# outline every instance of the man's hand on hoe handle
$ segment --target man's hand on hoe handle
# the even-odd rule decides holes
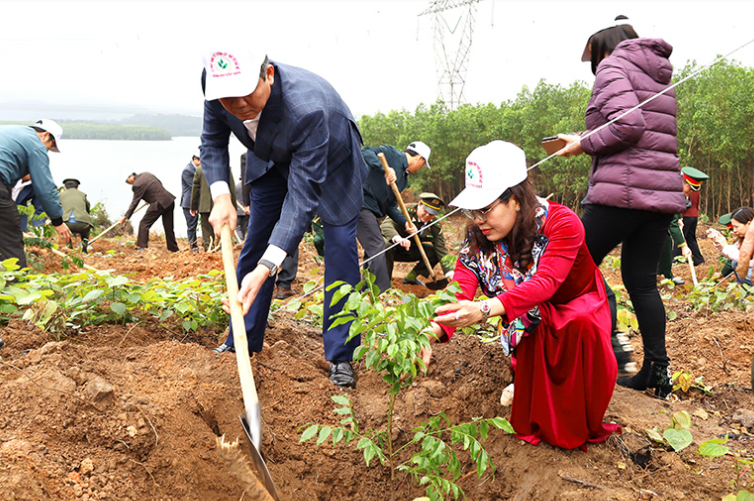
[[[230,195],[229,193],[220,195],[213,200],[214,205],[209,217],[209,221],[213,228],[216,237],[220,237],[223,224],[228,224],[231,228],[235,228],[237,223],[237,210],[234,206]]]

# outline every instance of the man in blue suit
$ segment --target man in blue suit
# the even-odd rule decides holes
[[[253,54],[248,50],[234,51],[226,49],[207,53],[204,59],[206,75],[204,122],[202,137],[202,161],[214,201],[210,222],[218,235],[224,223],[236,227],[236,211],[230,200],[227,147],[230,131],[254,154],[247,157],[246,180],[250,185],[249,232],[239,259],[237,272],[240,283],[239,300],[243,305],[250,352],[260,352],[277,272],[285,257],[294,254],[305,231],[316,212],[324,222],[325,242],[325,286],[340,280],[355,286],[360,278],[356,240],[356,227],[362,203],[362,186],[367,170],[360,148],[362,143],[360,133],[348,107],[328,82],[309,71],[268,60],[264,53]],[[326,291],[324,309],[324,343],[326,359],[330,361],[330,380],[338,386],[355,386],[355,380],[350,362],[360,341],[358,336],[346,343],[350,323],[331,328],[331,316],[340,312],[345,300],[331,306],[333,291]],[[233,347],[232,331],[223,345]],[[229,121],[231,115],[243,122]]]
[[[185,166],[182,172],[182,193],[180,201],[180,206],[183,210],[187,225],[187,235],[190,246],[191,252],[198,252],[197,237],[196,233],[198,221],[198,215],[191,215],[191,195],[194,175],[196,171],[197,167],[201,165],[199,149],[197,149],[193,156],[191,161]]]

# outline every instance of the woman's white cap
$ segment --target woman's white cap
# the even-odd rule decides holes
[[[525,180],[528,175],[525,153],[522,149],[511,143],[498,140],[477,148],[466,158],[465,175],[465,189],[454,199],[449,204],[463,209],[474,210],[485,207],[490,204],[501,195],[507,189],[517,185]]]

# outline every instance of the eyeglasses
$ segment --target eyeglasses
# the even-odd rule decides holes
[[[487,214],[493,209],[500,203],[502,202],[502,198],[498,198],[497,202],[490,207],[484,210],[472,210],[462,209],[463,214],[470,219],[475,220],[479,220],[483,222],[487,222]]]

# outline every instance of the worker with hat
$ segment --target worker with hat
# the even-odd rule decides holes
[[[693,204],[696,203],[696,210],[695,215],[689,218],[689,225],[693,225],[694,231],[687,233],[687,218],[683,216],[683,224],[681,225],[682,214],[675,215],[668,230],[668,236],[658,263],[657,274],[671,280],[677,285],[685,284],[681,277],[675,277],[672,272],[673,256],[681,255],[696,266],[704,262],[704,258],[701,256],[696,239],[695,231],[698,219],[698,208],[699,198],[698,194],[703,180],[709,179],[707,175],[701,171],[692,167],[685,167],[681,169],[683,181],[683,191],[687,209],[684,215],[693,209]],[[694,257],[694,249],[691,244],[692,240],[699,258]]]
[[[684,183],[684,193],[690,202],[690,207],[688,203],[686,211],[682,213],[683,223],[682,233],[685,241],[691,251],[694,267],[703,264],[705,260],[699,248],[696,236],[696,231],[698,222],[700,198],[700,191],[703,181],[709,179],[709,176],[700,170],[692,167],[682,167],[681,172]],[[673,255],[676,256],[681,255],[681,249],[675,249]]]
[[[228,142],[231,131],[253,153],[247,156],[245,180],[250,186],[250,208],[248,234],[238,260],[239,300],[243,305],[249,352],[261,352],[277,273],[285,258],[294,254],[315,213],[322,218],[325,236],[325,289],[323,335],[325,357],[330,363],[330,381],[337,386],[356,386],[351,360],[360,342],[360,335],[348,336],[351,322],[339,323],[334,318],[343,308],[346,298],[333,302],[337,289],[329,286],[341,281],[355,286],[360,281],[356,227],[363,200],[362,185],[368,171],[361,153],[362,138],[351,111],[330,83],[312,72],[269,59],[262,44],[245,37],[242,46],[217,45],[205,53],[205,97],[202,139],[202,161],[215,205],[209,219],[218,236],[225,224],[235,227],[238,214],[230,198],[228,159]],[[234,346],[233,329],[223,345]]]
[[[366,266],[371,273],[375,275],[375,283],[382,292],[391,287],[392,266],[388,267],[384,239],[381,231],[379,219],[387,217],[408,232],[414,233],[416,229],[410,225],[398,207],[398,201],[391,187],[394,182],[400,193],[409,185],[409,175],[417,172],[426,165],[429,169],[428,161],[431,151],[428,145],[420,141],[413,141],[402,151],[390,145],[362,148],[362,154],[369,169],[367,177],[363,184],[363,203],[359,216],[357,227],[357,238],[364,251],[364,260],[369,261]],[[378,156],[379,152],[384,155],[389,167],[387,175]]]
[[[14,125],[0,126],[0,261],[11,258],[18,258],[17,265],[23,267],[27,265],[25,254],[21,222],[16,203],[12,197],[12,189],[20,179],[29,174],[36,194],[55,229],[60,243],[65,244],[70,240],[71,232],[63,222],[63,212],[57,190],[49,169],[48,151],[59,152],[59,144],[63,129],[53,120],[43,119],[30,126]]]
[[[420,195],[420,203],[406,204],[413,225],[418,229],[421,242],[432,268],[439,262],[445,277],[452,280],[455,261],[449,262],[444,258],[448,253],[440,224],[431,224],[445,205],[444,201],[434,193],[425,192]],[[388,270],[391,277],[394,261],[405,262],[419,262],[406,276],[403,283],[420,284],[419,275],[427,277],[431,276],[431,270],[427,270],[420,252],[414,243],[405,227],[392,219],[386,218],[381,225],[382,234],[388,247],[396,243],[400,244],[386,252]]]
[[[80,236],[82,241],[82,248],[84,253],[88,253],[87,248],[91,229],[93,225],[90,215],[90,204],[85,193],[78,189],[80,184],[78,179],[70,178],[63,180],[64,190],[60,192],[59,196],[63,212],[63,220],[70,230],[72,234],[76,234]],[[73,246],[69,241],[69,247]]]

